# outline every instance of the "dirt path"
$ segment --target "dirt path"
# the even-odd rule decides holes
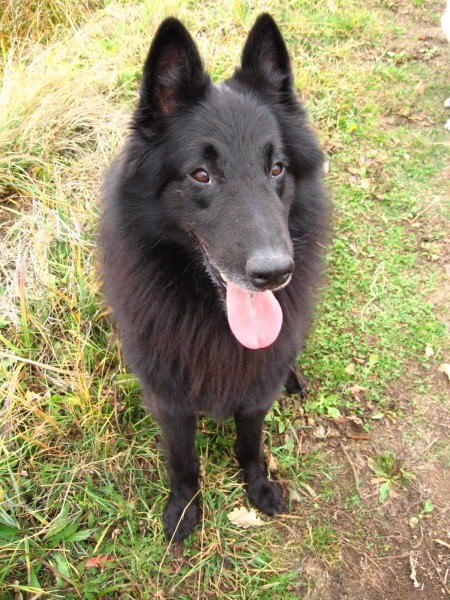
[[[323,424],[327,437],[317,444],[330,449],[333,460],[341,470],[339,477],[349,486],[336,503],[332,523],[342,534],[342,560],[337,568],[306,561],[302,568],[315,580],[315,587],[310,600],[437,600],[450,597],[450,407],[448,401],[450,381],[439,369],[439,361],[433,361],[428,372],[421,366],[413,366],[389,391],[390,403],[385,418],[372,427],[369,435],[365,434],[354,417],[340,419]],[[434,298],[436,308],[449,324],[447,300],[450,296],[450,274],[449,252],[445,252],[440,266],[443,274],[442,286]],[[388,499],[382,504],[379,497],[380,486],[388,480],[380,472],[380,456],[393,456],[393,466],[385,469],[392,480]],[[360,499],[351,507],[344,502],[350,488],[354,488]],[[424,392],[419,394],[413,382],[419,379],[424,381]]]
[[[449,403],[450,381],[439,369],[440,362],[449,362],[449,356],[430,356],[429,370],[414,364],[389,391],[390,412],[371,429],[369,439],[358,439],[358,424],[343,417],[325,426],[329,436],[319,444],[330,448],[336,462],[342,470],[339,476],[358,492],[360,500],[351,507],[337,501],[332,523],[342,533],[342,560],[337,568],[306,561],[303,567],[316,583],[311,600],[435,600],[450,597],[450,407]],[[407,21],[410,35],[398,41],[399,48],[410,47],[419,39],[431,45],[443,42],[438,23],[415,22],[410,3],[396,3],[400,22]],[[440,247],[440,258],[436,266],[440,275],[441,286],[429,299],[442,319],[450,326],[449,302],[450,294],[450,244],[448,240]],[[387,479],[373,471],[380,470],[380,457],[390,454],[395,459],[389,474],[392,480],[389,497],[384,503],[379,500],[379,488]],[[423,392],[418,393],[417,381],[423,381]],[[448,172],[443,172],[441,185],[448,177]],[[366,437],[361,429],[360,438]]]
[[[411,397],[406,389],[397,392],[396,401],[404,416],[394,420],[389,420],[376,426],[367,441],[357,441],[332,437],[328,444],[335,446],[335,458],[344,464],[342,476],[352,485],[357,478],[362,504],[351,509],[338,505],[333,518],[338,530],[349,532],[356,528],[358,532],[354,539],[342,539],[342,562],[337,569],[325,569],[317,580],[312,598],[324,600],[350,599],[369,600],[407,600],[411,599],[436,600],[450,595],[450,472],[448,468],[450,429],[449,409],[440,403],[429,401],[427,397]],[[396,483],[392,485],[389,499],[383,505],[378,499],[378,489],[383,480],[368,467],[385,451],[391,452],[396,461],[393,477],[401,470],[412,473],[412,479],[403,486]],[[315,579],[318,575],[317,566],[310,573]],[[446,385],[444,381],[438,381],[438,388]],[[380,543],[371,546],[378,537]]]

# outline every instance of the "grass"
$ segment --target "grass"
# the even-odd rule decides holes
[[[369,467],[378,478],[379,482],[379,496],[380,502],[386,502],[389,497],[391,489],[394,484],[405,486],[412,480],[413,474],[404,469],[400,460],[389,450],[382,452],[369,462]]]
[[[2,400],[0,450],[0,598],[235,598],[304,598],[314,583],[301,567],[308,557],[334,565],[340,558],[340,534],[328,513],[339,496],[354,506],[354,492],[344,489],[340,468],[323,449],[302,450],[301,441],[314,430],[313,421],[323,415],[358,413],[370,428],[371,419],[394,409],[392,388],[412,368],[423,393],[435,393],[425,369],[434,370],[446,353],[445,327],[429,296],[440,284],[439,262],[445,237],[445,165],[449,142],[443,129],[446,63],[434,60],[444,49],[417,52],[418,38],[410,35],[408,48],[399,48],[398,35],[408,35],[409,22],[401,23],[388,3],[361,4],[345,0],[335,10],[331,2],[265,1],[198,4],[173,0],[157,4],[147,2],[67,3],[46,1],[29,10],[10,2],[0,18],[3,81],[0,96],[0,251],[2,276],[0,280],[0,371]],[[96,267],[95,235],[102,173],[118,148],[137,93],[141,65],[156,26],[167,13],[179,15],[195,35],[215,81],[231,74],[250,24],[261,10],[270,10],[280,23],[295,63],[296,81],[331,160],[328,182],[335,199],[336,242],[330,252],[327,285],[315,327],[302,360],[311,383],[304,418],[294,402],[281,398],[268,417],[266,442],[289,500],[290,514],[255,530],[241,531],[228,523],[227,514],[245,498],[233,455],[233,426],[203,420],[197,442],[204,473],[202,526],[179,548],[166,547],[160,519],[168,488],[158,428],[139,405],[139,388],[122,360],[100,296]],[[416,2],[412,8],[426,23],[437,18],[429,2]],[[395,482],[397,475],[384,464],[386,482]],[[422,96],[412,90],[421,79],[427,83]],[[424,357],[426,343],[435,349],[434,359]]]

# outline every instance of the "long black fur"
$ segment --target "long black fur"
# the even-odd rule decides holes
[[[164,517],[168,537],[184,538],[198,521],[198,462],[194,452],[194,438],[198,413],[207,413],[218,418],[235,417],[237,428],[236,451],[251,502],[270,515],[279,513],[283,506],[279,484],[268,480],[260,442],[264,416],[287,381],[310,324],[316,290],[319,282],[329,213],[321,181],[322,153],[295,93],[289,57],[282,36],[270,15],[260,15],[248,36],[241,62],[233,77],[217,88],[211,84],[192,38],[181,23],[172,17],[160,24],[144,68],[139,103],[133,117],[131,135],[106,176],[100,238],[105,293],[111,305],[128,362],[141,380],[145,402],[161,425],[165,437],[171,478],[171,493]],[[275,293],[285,317],[279,337],[269,348],[254,350],[245,349],[232,335],[227,320],[223,294],[202,248],[204,242],[213,263],[246,287],[245,264],[251,254],[264,248],[292,254],[296,267],[289,284]],[[212,174],[212,185],[202,185],[189,176],[197,168],[205,168]],[[270,177],[270,163],[276,160],[286,166],[280,182]]]

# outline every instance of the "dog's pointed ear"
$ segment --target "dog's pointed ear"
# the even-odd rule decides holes
[[[288,52],[282,36],[273,18],[268,13],[263,13],[258,17],[248,35],[242,54],[240,76],[253,86],[267,85],[281,93],[291,95],[293,91],[293,76]]]
[[[187,30],[181,22],[171,17],[162,22],[155,36],[145,63],[140,92],[139,111],[141,118],[158,115],[170,115],[182,106],[194,103],[200,99],[205,93],[210,84],[209,76],[205,73],[202,61],[195,43]]]

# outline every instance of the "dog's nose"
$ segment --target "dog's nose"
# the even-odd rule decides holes
[[[277,288],[287,282],[294,270],[294,262],[290,256],[282,255],[281,256],[267,257],[262,256],[250,258],[247,262],[246,267],[246,273],[255,287],[262,290]]]

